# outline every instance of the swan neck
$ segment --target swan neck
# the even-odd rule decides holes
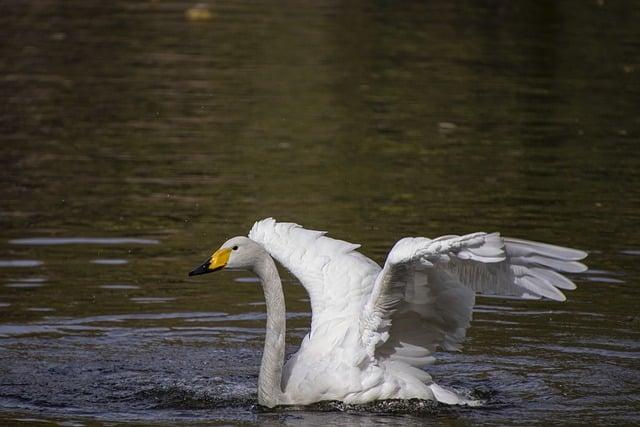
[[[266,330],[264,349],[259,375],[258,388],[258,401],[260,405],[271,407],[285,403],[281,384],[285,350],[286,316],[285,302],[280,278],[273,259],[265,252],[263,257],[256,263],[255,272],[261,280],[265,298],[267,311]]]

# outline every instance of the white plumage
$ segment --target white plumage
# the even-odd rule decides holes
[[[305,404],[325,400],[337,400],[349,403],[362,403],[383,399],[432,399],[451,404],[477,404],[436,385],[422,368],[433,361],[436,349],[459,350],[471,321],[476,294],[564,301],[565,297],[561,290],[575,289],[575,284],[559,273],[578,273],[587,268],[578,261],[586,257],[586,252],[542,243],[501,237],[498,233],[475,233],[463,236],[444,236],[432,240],[424,237],[404,238],[397,242],[389,254],[383,268],[357,251],[358,245],[327,237],[324,232],[307,230],[296,224],[281,223],[268,218],[255,223],[248,238],[232,238],[220,248],[233,248],[227,266],[253,270],[261,277],[267,300],[268,317],[265,350],[260,375],[259,402],[267,407],[282,404]],[[298,350],[283,367],[284,341],[284,301],[279,278],[269,255],[279,262],[297,277],[310,295],[312,314],[311,329]]]

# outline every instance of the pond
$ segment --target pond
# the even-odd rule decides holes
[[[430,424],[632,424],[640,421],[640,36],[639,2],[350,2],[212,2],[51,0],[35,2],[3,2],[0,20],[0,423],[22,425],[155,424],[421,425]],[[330,232],[330,236],[362,244],[362,252],[380,264],[398,238],[488,231],[588,250],[588,272],[572,276],[578,286],[565,303],[479,299],[463,353],[441,353],[428,370],[441,385],[488,396],[482,408],[437,408],[426,415],[306,410],[261,411],[256,406],[256,384],[264,334],[265,308],[260,287],[249,273],[225,272],[189,278],[186,274],[229,237],[246,234],[255,220],[270,216]],[[291,275],[284,275],[288,319],[287,352],[293,352],[310,325],[308,296]]]

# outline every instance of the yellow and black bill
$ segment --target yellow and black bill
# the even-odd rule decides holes
[[[223,268],[227,265],[228,260],[232,250],[228,248],[224,248],[217,251],[206,261],[201,265],[192,270],[188,275],[192,276],[210,273],[219,270]]]

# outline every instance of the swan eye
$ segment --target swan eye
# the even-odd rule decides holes
[[[234,250],[234,251],[238,249],[238,248],[237,244],[235,247],[234,245],[232,249]]]

